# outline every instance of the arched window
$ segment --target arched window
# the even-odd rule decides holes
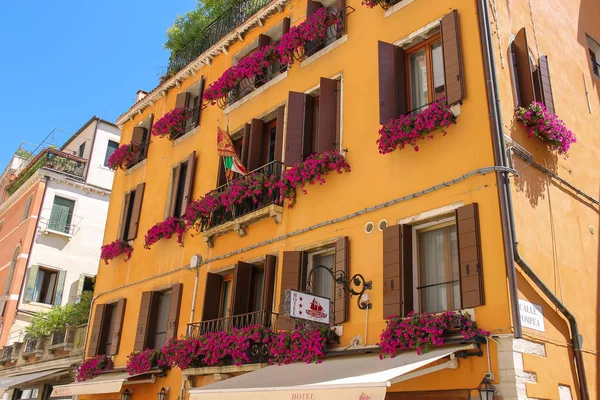
[[[19,247],[18,245],[13,254],[8,274],[7,279],[4,290],[4,295],[8,295],[9,293],[17,262],[20,251],[21,251],[20,246]]]

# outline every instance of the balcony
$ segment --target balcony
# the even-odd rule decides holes
[[[15,348],[15,344],[3,347],[0,351],[0,363],[11,363],[17,361],[17,352]]]
[[[66,350],[72,350],[73,346],[75,334],[75,328],[68,328],[63,330],[53,333],[51,337],[48,349],[53,352],[59,349]]]
[[[203,30],[194,41],[190,43],[182,50],[170,58],[166,76],[169,77],[175,74],[230,33],[264,7],[269,4],[273,0],[241,0],[236,2],[226,11],[218,17]]]
[[[190,132],[198,126],[199,116],[201,112],[202,105],[200,104],[193,108],[186,109],[186,119],[181,125],[180,129],[175,129],[169,138],[172,142],[180,138]]]
[[[207,333],[225,332],[229,332],[233,329],[239,329],[250,326],[259,326],[273,330],[276,330],[277,318],[278,315],[270,311],[263,311],[265,310],[212,320],[189,324],[187,330],[187,336],[190,337],[198,338]]]
[[[209,247],[213,247],[215,238],[231,231],[235,231],[241,236],[245,236],[248,225],[269,217],[273,217],[276,223],[281,223],[281,219],[283,212],[283,208],[281,203],[279,190],[277,189],[270,194],[267,188],[262,188],[263,193],[259,196],[259,201],[256,202],[251,199],[245,199],[239,204],[234,204],[228,209],[224,206],[220,206],[206,218],[201,218],[200,223],[200,229],[204,240]],[[267,177],[274,176],[278,179],[281,178],[284,166],[281,162],[274,161],[251,172],[247,175],[236,179],[250,179],[258,177]],[[232,181],[208,193],[207,196],[217,196],[229,190],[234,181]]]
[[[11,195],[15,193],[31,176],[41,168],[45,169],[66,175],[79,179],[83,179],[86,166],[87,160],[52,148],[46,148],[39,153],[36,157],[32,159],[16,178],[14,182],[7,187],[7,192]]]

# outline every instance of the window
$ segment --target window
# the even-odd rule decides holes
[[[409,89],[410,93],[409,98],[409,109],[419,111],[430,103],[445,96],[444,71],[441,38],[439,34],[432,38],[418,45],[411,49],[407,50],[408,60],[408,68]]]
[[[29,216],[32,202],[33,198],[33,194],[27,198],[25,205],[22,221],[25,221]]]
[[[130,168],[142,161],[146,159],[151,141],[149,132],[151,131],[153,119],[153,115],[145,120],[133,129],[132,136],[131,144],[133,147],[134,153],[134,157],[132,162],[129,167]]]
[[[80,144],[78,151],[78,157],[82,158],[84,157],[85,147],[86,143],[84,142]]]
[[[14,252],[11,261],[7,278],[4,290],[4,295],[9,295],[12,282],[16,266],[18,260],[18,256],[20,255],[21,248],[17,247]]]
[[[228,318],[231,314],[231,303],[232,293],[233,279],[233,275],[229,275],[224,277],[222,282],[220,295],[219,318]]]
[[[169,209],[169,215],[178,218],[182,217],[185,213],[187,206],[192,195],[192,189],[195,172],[195,150],[188,158],[187,160],[179,164],[172,169],[172,178]]]
[[[104,162],[103,166],[108,167],[108,161],[109,159],[113,154],[119,146],[119,143],[111,140],[109,140],[108,143]]]
[[[117,314],[115,308],[116,304],[106,304],[103,317],[105,322],[102,327],[101,337],[100,342],[100,348],[97,354],[107,355],[111,355],[111,349],[113,338],[112,332],[113,332],[115,327]]]
[[[55,196],[48,225],[48,229],[58,232],[69,234],[71,230],[71,226],[75,204],[74,200],[64,198],[57,196]]]
[[[172,292],[171,290],[164,292],[160,292],[157,296],[157,305],[155,306],[156,314],[156,323],[154,337],[150,339],[149,348],[160,348],[166,344],[171,302]]]
[[[317,266],[325,267],[333,272],[335,252],[335,249],[331,248],[311,253],[308,253],[307,275],[308,279],[312,278],[312,282],[307,281],[307,285],[312,285],[312,292],[316,295],[328,298],[333,299],[334,280],[332,274],[322,268],[314,268]]]
[[[117,236],[117,238],[126,241],[135,239],[137,235],[140,216],[145,187],[144,183],[138,185],[135,189],[125,194],[121,215],[121,219]]]
[[[179,93],[176,98],[175,108],[187,109],[189,111],[189,115],[183,124],[183,130],[175,134],[171,135],[171,140],[174,140],[184,135],[199,126],[202,108],[201,105],[201,100],[203,95],[205,79],[203,76],[200,81],[189,88],[188,88],[186,92]]]
[[[263,310],[263,306],[265,285],[265,272],[263,264],[258,266],[254,266],[252,270],[252,276],[250,304],[250,311],[254,312]]]
[[[262,142],[262,152],[261,156],[262,160],[262,165],[265,165],[275,160],[275,152],[277,128],[277,119],[276,119],[264,124]]]
[[[593,73],[600,78],[600,44],[593,39],[589,35],[587,36],[589,57],[591,64]]]
[[[39,395],[39,389],[35,388],[31,389],[17,389],[15,392],[14,398],[17,400],[26,399],[37,399]]]
[[[457,235],[455,219],[451,218],[447,221],[440,224],[436,222],[431,225],[423,225],[415,228],[416,234],[416,262],[418,271],[416,275],[419,311],[432,313],[450,310],[456,310],[461,308],[460,295],[460,285],[458,251]]]
[[[93,319],[91,319],[89,324],[91,329],[91,333],[88,348],[87,357],[93,357],[97,355],[113,355],[118,354],[125,311],[126,299],[121,299],[115,302],[107,304],[97,304],[94,313]]]
[[[58,271],[49,269],[39,268],[36,279],[33,293],[33,297],[32,301],[40,303],[49,304],[54,304],[54,299],[58,276]]]

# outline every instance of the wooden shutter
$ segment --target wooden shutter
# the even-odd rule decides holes
[[[539,65],[538,69],[541,89],[541,100],[544,104],[549,112],[554,113],[555,111],[555,107],[553,99],[553,94],[551,81],[547,56],[541,56],[538,61]]]
[[[123,240],[127,240],[127,236],[124,231],[127,221],[128,215],[128,211],[130,207],[132,192],[126,193],[123,204],[123,209],[122,207],[120,221],[117,235],[117,239]]]
[[[175,108],[188,108],[189,103],[190,95],[187,91],[182,93],[178,93],[176,97]]]
[[[198,108],[197,115],[196,126],[199,126],[201,118],[203,96],[205,84],[205,78],[206,77],[202,76],[200,81],[199,94],[197,108]]]
[[[252,264],[239,261],[238,262],[234,272],[233,285],[232,315],[238,315],[245,314],[249,312],[252,283],[252,271],[253,267]]]
[[[321,8],[322,8],[322,4],[320,2],[312,0],[308,0],[307,3],[307,17],[309,17],[310,16],[316,12]]]
[[[252,119],[250,129],[249,141],[248,150],[248,155],[247,166],[248,172],[252,171],[262,166],[261,158],[262,148],[262,141],[264,121],[257,119]]]
[[[306,262],[306,258],[304,252],[290,251],[283,252],[282,274],[280,302],[283,302],[286,290],[300,290],[302,277],[304,275],[303,272]],[[278,329],[289,330],[295,328],[295,321],[291,320],[291,321],[284,319],[278,319]]]
[[[276,120],[277,120],[276,127],[275,150],[275,158],[274,156],[275,161],[283,162],[282,161],[283,146],[284,128],[285,108],[286,107],[282,106],[277,109],[277,113]]]
[[[519,91],[519,106],[526,106],[535,101],[535,93],[532,74],[533,69],[531,63],[527,41],[526,29],[522,28],[517,34],[513,42],[513,55],[515,58],[517,74],[515,78],[519,84],[517,84]]]
[[[37,276],[39,269],[39,265],[33,265],[29,268],[26,286],[24,293],[24,297],[23,302],[29,302],[33,301],[33,294],[35,287]]]
[[[108,333],[111,335],[111,346],[109,350],[109,355],[116,355],[119,351],[121,335],[122,331],[125,312],[126,303],[126,299],[124,298],[116,302],[113,306],[112,314],[113,314],[112,318],[114,318],[113,331]]]
[[[317,39],[307,42],[305,46],[306,52],[306,56],[309,57],[319,51],[323,46],[323,39]],[[323,7],[322,3],[312,0],[307,0],[307,18],[309,17]]]
[[[217,183],[216,187],[219,187],[226,184],[227,182],[226,169],[225,169],[223,157],[219,156],[218,159],[219,164],[218,167]]]
[[[107,308],[107,304],[98,304],[96,307],[92,324],[88,346],[87,353],[87,357],[94,357],[99,354],[100,348],[100,337],[102,333],[105,320],[104,316]]]
[[[304,156],[310,154],[312,134],[313,116],[313,98],[306,94],[298,92],[289,92],[286,141],[285,166],[292,166],[297,162],[302,160]]]
[[[137,236],[142,205],[145,187],[145,183],[141,183],[136,187],[135,192],[133,196],[133,202],[130,220],[128,236],[128,240],[134,240]]]
[[[177,197],[180,179],[181,179],[181,170],[182,166],[183,165],[179,164],[172,169],[172,182],[170,195],[169,212],[169,216],[174,217],[177,205]]]
[[[251,126],[249,123],[245,123],[242,135],[242,145],[241,154],[239,154],[242,163],[246,168],[248,165],[248,153],[250,138],[250,132]]]
[[[412,250],[412,228],[407,225],[393,225],[384,229],[383,234],[383,275],[384,281],[383,298],[383,315],[384,319],[394,316],[406,316],[413,308]]]
[[[406,92],[406,73],[405,54],[404,50],[399,47],[389,43],[378,41],[378,57],[380,116],[380,124],[385,124],[390,118],[395,118],[408,112],[407,107]]]
[[[173,285],[172,290],[171,299],[169,311],[168,321],[168,325],[166,337],[166,341],[173,338],[177,338],[177,332],[181,301],[183,285],[180,283]]]
[[[459,18],[457,10],[454,10],[443,17],[441,21],[441,32],[443,55],[444,65],[446,97],[448,104],[452,104],[460,102],[464,98],[465,92],[464,85],[464,71],[462,63],[462,56],[460,34]]]
[[[259,49],[270,44],[271,42],[271,38],[267,35],[263,34],[259,34],[258,41],[258,47]]]
[[[275,282],[277,263],[277,258],[272,255],[266,255],[265,259],[264,274],[263,295],[263,299],[262,310],[268,312],[272,312],[273,308],[273,303],[275,287]]]
[[[181,215],[184,215],[188,205],[192,200],[193,185],[194,181],[195,173],[196,151],[193,151],[189,156],[187,160],[187,167],[185,179],[184,184],[184,191],[183,198],[182,202]]]
[[[291,25],[291,20],[289,17],[285,17],[282,21],[282,35],[284,35],[288,33],[290,29]]]
[[[140,161],[145,153],[145,148],[144,150],[146,135],[146,129],[142,127],[136,126],[133,130],[132,139],[131,143],[134,147],[135,150],[134,163]]]
[[[202,321],[214,320],[219,318],[219,311],[221,296],[221,290],[223,279],[221,275],[210,273],[207,274],[203,306]]]
[[[479,225],[478,204],[473,203],[459,208],[456,212],[456,220],[459,252],[460,274],[461,308],[469,308],[479,306],[484,304],[484,298],[481,242]]]
[[[340,324],[348,320],[348,304],[349,296],[342,284],[335,283],[334,302],[334,324]],[[337,240],[335,248],[335,261],[334,272],[336,276],[340,276],[338,274],[341,270],[347,278],[349,275],[349,237],[342,237]]]
[[[58,278],[56,284],[56,288],[54,297],[53,301],[53,305],[59,305],[61,304],[63,295],[66,275],[66,271],[62,270],[58,272]]]
[[[144,159],[147,158],[150,142],[151,133],[153,126],[154,113],[149,118],[149,126],[150,128],[144,132],[143,141],[143,147],[142,156]]]
[[[134,351],[142,351],[146,349],[148,342],[151,319],[156,302],[157,297],[160,293],[152,291],[142,292],[140,311],[138,321],[134,346]]]
[[[338,105],[339,91],[339,81],[325,78],[320,78],[319,113],[317,145],[316,148],[318,152],[329,151],[336,148],[338,123],[339,119]]]

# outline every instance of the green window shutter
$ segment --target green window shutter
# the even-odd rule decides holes
[[[29,269],[28,277],[24,294],[24,302],[31,302],[33,299],[33,294],[38,273],[39,269],[39,265],[32,265]]]
[[[59,197],[55,197],[48,226],[49,229],[56,231],[65,233],[69,233],[74,209],[75,201]]]
[[[61,304],[64,288],[66,275],[66,271],[59,271],[58,281],[57,281],[55,294],[54,298],[53,305],[59,305]]]

